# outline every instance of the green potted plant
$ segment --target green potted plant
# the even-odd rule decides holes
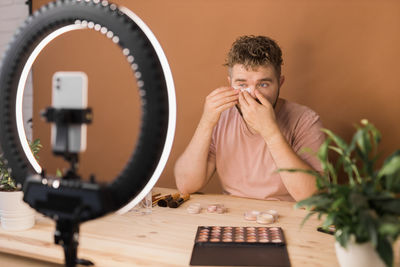
[[[23,230],[28,229],[32,227],[34,223],[34,211],[22,200],[23,194],[20,187],[16,185],[10,174],[5,160],[1,154],[0,157],[0,209],[1,225],[4,229],[11,230]],[[38,160],[38,153],[42,147],[39,139],[37,139],[30,143],[30,147],[36,159]]]
[[[355,267],[360,266],[394,266],[393,245],[400,233],[400,150],[396,151],[386,159],[380,168],[375,168],[378,157],[378,145],[381,139],[381,135],[374,125],[363,119],[349,144],[330,130],[324,129],[327,139],[320,148],[317,154],[323,169],[323,173],[313,171],[297,169],[282,169],[278,171],[305,172],[315,176],[318,191],[310,197],[298,202],[296,208],[306,207],[309,211],[302,224],[313,215],[318,215],[318,219],[325,218],[321,228],[328,230],[332,225],[336,230],[334,234],[336,240],[335,247],[339,263],[342,267],[347,266]],[[338,176],[341,172],[347,176],[347,183],[338,183]],[[338,155],[337,161],[333,162],[328,159],[329,150]]]

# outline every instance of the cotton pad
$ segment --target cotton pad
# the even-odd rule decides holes
[[[235,90],[240,90],[242,92],[247,91],[250,95],[251,91],[251,88],[247,88],[233,87]]]

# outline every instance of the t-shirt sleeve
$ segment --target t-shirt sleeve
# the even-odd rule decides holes
[[[308,110],[301,116],[296,126],[294,139],[292,147],[294,151],[298,154],[300,158],[310,165],[314,170],[321,172],[322,168],[319,160],[316,155],[320,147],[325,140],[325,134],[321,131],[322,125],[320,118],[314,111]]]

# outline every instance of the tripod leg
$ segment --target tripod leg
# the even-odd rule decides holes
[[[78,264],[85,265],[95,265],[91,261],[83,259],[77,259],[77,249],[79,242],[78,243],[79,233],[79,223],[74,222],[70,220],[57,220],[56,225],[56,231],[54,236],[55,238],[55,243],[60,245],[64,248],[65,262],[65,266],[70,267],[74,267]]]

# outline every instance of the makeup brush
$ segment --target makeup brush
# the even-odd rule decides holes
[[[174,193],[176,194],[166,196],[166,197],[161,199],[157,201],[158,206],[163,207],[167,207],[171,201],[177,201],[175,200],[179,199],[180,195],[179,193]]]
[[[190,197],[190,194],[186,194],[184,195],[177,200],[169,202],[168,205],[168,207],[172,208],[176,208],[180,206],[183,202],[187,201]]]

